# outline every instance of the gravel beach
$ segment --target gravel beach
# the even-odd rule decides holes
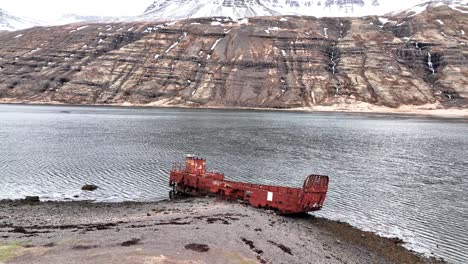
[[[72,201],[68,202],[48,202],[0,201],[0,263],[192,263],[443,263],[439,260],[425,258],[403,248],[399,239],[382,238],[372,233],[361,231],[346,224],[315,217],[311,215],[289,216],[282,216],[270,211],[253,208],[239,203],[230,202],[214,198],[180,198],[180,199],[146,203],[99,203]]]

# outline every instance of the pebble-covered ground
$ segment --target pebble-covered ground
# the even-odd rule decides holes
[[[423,258],[403,248],[400,240],[382,238],[370,233],[361,231],[345,224],[314,217],[310,215],[294,216],[280,216],[271,211],[258,209],[213,198],[186,198],[150,203],[101,203],[79,202],[51,202],[29,203],[22,201],[0,201],[0,263],[175,263],[389,263],[432,263],[438,260]]]

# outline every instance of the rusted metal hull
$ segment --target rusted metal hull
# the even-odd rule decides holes
[[[224,179],[224,174],[216,172],[206,172],[206,160],[199,158],[191,157],[187,157],[185,167],[181,166],[174,166],[170,173],[170,177],[169,184],[175,192],[180,192],[188,194],[213,194],[227,199],[236,200],[241,200],[255,207],[274,209],[284,214],[291,213],[298,213],[321,210],[325,199],[328,187],[328,176],[318,175],[310,175],[306,177],[302,188],[296,188],[246,183],[230,181]]]

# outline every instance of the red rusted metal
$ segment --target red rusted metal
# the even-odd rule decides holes
[[[188,156],[185,163],[185,167],[180,164],[176,164],[171,170],[169,184],[173,189],[172,193],[176,192],[180,192],[188,194],[212,194],[229,199],[235,200],[238,199],[255,207],[275,209],[284,214],[291,213],[297,213],[321,210],[325,199],[328,187],[328,176],[318,175],[310,175],[306,177],[302,188],[296,188],[255,184],[230,181],[224,179],[224,174],[217,172],[206,172],[206,159]]]

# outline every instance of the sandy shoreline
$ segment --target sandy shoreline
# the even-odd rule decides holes
[[[406,105],[398,108],[393,108],[374,105],[363,102],[342,102],[328,106],[322,105],[307,107],[278,109],[278,108],[241,107],[209,106],[200,106],[178,105],[167,104],[163,102],[158,102],[147,104],[134,104],[130,103],[114,104],[68,104],[52,101],[43,102],[33,101],[26,101],[8,100],[4,98],[0,98],[0,104],[36,105],[50,105],[73,106],[99,106],[122,107],[167,108],[198,109],[215,109],[238,110],[276,111],[283,112],[305,112],[309,113],[318,112],[360,113],[367,114],[398,115],[423,116],[441,118],[450,118],[463,119],[468,118],[468,108],[444,108],[438,103],[416,106],[410,106]]]
[[[138,203],[43,202],[39,203],[29,203],[18,201],[0,201],[0,263],[261,263],[441,263],[441,261],[425,258],[402,247],[401,240],[384,238],[369,232],[364,232],[345,224],[311,216],[280,216],[271,211],[258,209],[213,198],[185,198],[158,202]]]

